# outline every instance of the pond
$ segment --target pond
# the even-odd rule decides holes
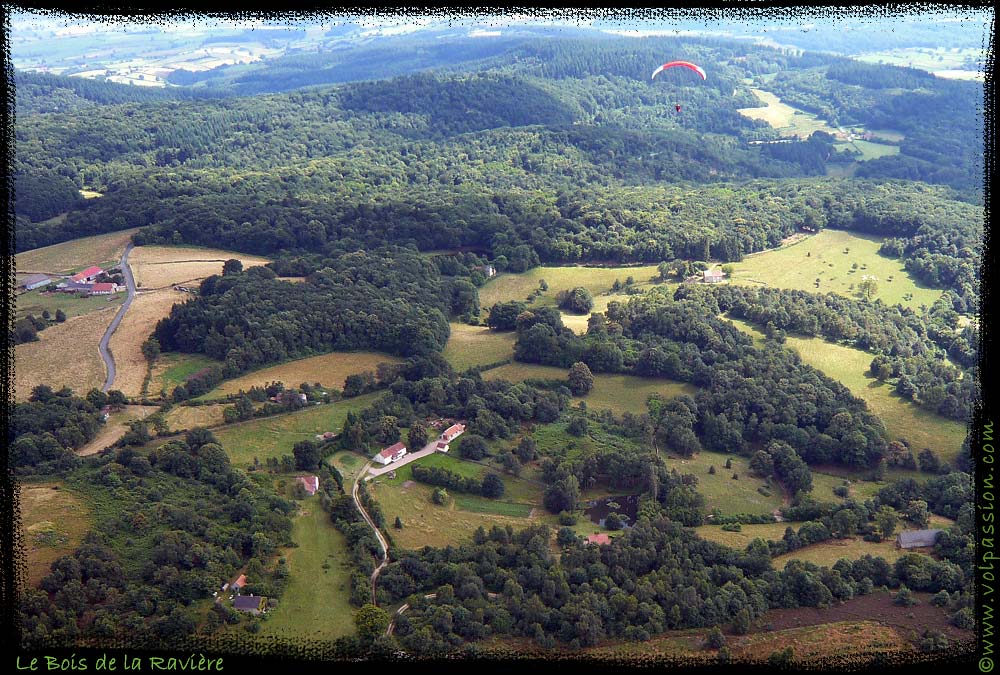
[[[604,527],[606,516],[613,511],[625,517],[626,528],[632,525],[636,520],[639,501],[638,495],[615,495],[587,502],[584,512],[592,522]]]

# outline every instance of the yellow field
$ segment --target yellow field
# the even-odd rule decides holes
[[[576,405],[580,401],[585,401],[589,408],[610,410],[618,416],[627,411],[637,414],[646,412],[646,401],[651,394],[656,393],[671,397],[686,393],[693,396],[697,389],[691,385],[677,382],[664,378],[647,378],[628,375],[608,374],[599,374],[594,376],[594,387],[585,397],[572,397],[572,404]],[[503,379],[513,382],[520,382],[530,378],[566,380],[568,373],[568,369],[520,363],[512,363],[483,373],[484,380]]]
[[[576,287],[585,287],[595,298],[595,311],[601,311],[597,308],[598,296],[610,290],[615,280],[625,281],[628,276],[632,276],[639,287],[647,287],[652,285],[652,279],[660,277],[655,265],[636,267],[586,267],[574,266],[552,267],[537,267],[520,274],[503,274],[491,280],[480,289],[480,301],[486,315],[486,311],[495,303],[515,300],[524,301],[531,292],[539,287],[540,280],[546,281],[549,288],[528,307],[555,306],[555,296],[559,290],[570,290]]]
[[[80,195],[86,199],[90,199],[102,197],[103,195],[102,193],[90,190],[80,189],[79,191]]]
[[[113,388],[123,391],[126,395],[133,396],[140,395],[147,368],[147,361],[141,350],[142,343],[151,335],[157,322],[168,315],[174,304],[190,299],[192,295],[168,288],[151,292],[137,294],[110,341],[110,349],[115,360],[116,376]]]
[[[15,256],[15,263],[18,274],[36,273],[63,273],[111,261],[118,261],[132,236],[139,228],[131,229],[78,239],[20,253]]]
[[[52,481],[41,483],[24,483],[20,485],[20,516],[24,539],[22,550],[27,569],[27,583],[34,587],[48,573],[52,563],[61,556],[70,553],[78,546],[90,524],[90,515],[84,501],[71,491],[67,490],[61,482]]]
[[[214,274],[221,274],[224,262],[229,259],[239,259],[245,268],[265,264],[270,260],[261,257],[217,249],[190,247],[156,246],[142,246],[134,249],[129,257],[129,263],[134,275],[137,287],[157,289],[176,284],[192,283]]]
[[[813,563],[820,566],[832,566],[838,559],[845,558],[852,560],[857,560],[867,554],[884,558],[888,563],[893,563],[908,551],[895,548],[895,537],[891,540],[877,543],[867,542],[860,538],[835,539],[801,548],[795,551],[773,558],[772,564],[776,570],[783,569],[789,560],[799,560]]]
[[[83,456],[93,455],[98,453],[121,438],[128,430],[126,422],[145,417],[156,412],[156,408],[147,406],[129,405],[122,410],[111,413],[109,419],[104,425],[95,438],[77,450],[77,454]]]
[[[852,283],[856,290],[864,275],[874,275],[878,280],[878,291],[875,297],[890,305],[897,304],[917,309],[923,304],[929,307],[941,296],[942,291],[921,286],[906,272],[901,260],[884,257],[878,254],[882,238],[826,229],[785,248],[746,256],[742,262],[732,263],[734,270],[730,283],[793,289],[822,293],[832,292],[847,297],[857,297],[851,289]],[[814,282],[818,277],[821,285],[817,288]],[[912,295],[911,300],[903,299],[906,294]],[[852,270],[853,263],[858,263],[858,269]]]
[[[106,371],[98,349],[101,338],[117,311],[117,306],[68,319],[63,323],[49,327],[38,333],[39,341],[15,346],[15,398],[19,401],[26,400],[35,386],[45,384],[57,390],[66,385],[82,396],[91,388],[100,388],[104,382]]]
[[[797,109],[782,102],[777,96],[772,93],[758,89],[750,89],[765,105],[761,107],[738,109],[738,112],[748,118],[765,121],[774,128],[784,132],[790,136],[796,136],[803,139],[808,138],[814,131],[821,131],[831,134],[837,134],[839,130],[830,126],[826,121],[817,119],[815,115]]]
[[[368,371],[375,372],[379,362],[398,363],[403,359],[386,354],[377,352],[335,352],[327,354],[301,359],[259,370],[225,382],[201,398],[213,398],[249,390],[254,385],[262,386],[275,381],[283,382],[286,386],[297,387],[304,382],[311,384],[318,382],[323,386],[342,389],[347,376]]]
[[[192,429],[198,427],[209,427],[224,423],[223,410],[226,406],[222,404],[194,406],[174,406],[165,416],[168,426],[172,430]]]
[[[452,322],[450,326],[450,336],[442,354],[445,358],[459,373],[471,367],[485,365],[512,358],[516,336],[513,331],[499,332],[493,331],[484,326],[473,326]]]
[[[929,412],[895,394],[889,384],[879,384],[877,380],[866,375],[874,355],[862,350],[829,342],[821,338],[802,338],[789,336],[785,346],[797,351],[804,362],[843,384],[856,396],[865,400],[870,411],[882,420],[891,437],[906,439],[916,451],[930,447],[944,461],[953,462],[959,451],[966,434],[965,425]],[[740,330],[760,336],[759,331],[749,323],[729,318]]]

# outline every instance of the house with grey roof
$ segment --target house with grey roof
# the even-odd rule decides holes
[[[933,547],[935,544],[939,535],[943,530],[939,529],[925,529],[923,530],[909,530],[900,532],[897,536],[896,543],[896,548],[908,549],[928,547]]]
[[[19,283],[19,287],[29,291],[51,283],[52,279],[44,274],[32,274],[27,276]]]

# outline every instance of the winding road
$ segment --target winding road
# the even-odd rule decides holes
[[[377,606],[376,597],[376,581],[378,576],[382,570],[388,563],[387,550],[388,552],[388,543],[374,522],[364,508],[358,497],[358,493],[360,481],[366,476],[373,463],[370,459],[359,473],[355,480],[352,490],[352,497],[355,504],[364,519],[374,532],[379,543],[382,548],[382,563],[376,567],[371,576],[372,594],[372,604]]]
[[[112,387],[115,379],[116,373],[114,361],[109,349],[109,341],[135,297],[136,289],[132,272],[128,264],[128,256],[133,247],[131,241],[126,247],[122,255],[120,266],[127,285],[127,298],[110,324],[100,342],[99,349],[102,358],[106,366],[107,376],[101,391],[106,392]]]

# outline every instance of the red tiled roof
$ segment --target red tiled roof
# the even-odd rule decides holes
[[[603,533],[591,535],[586,538],[587,543],[592,544],[605,545],[611,543],[611,539],[608,535]]]
[[[448,443],[447,443],[443,441],[439,441],[436,446],[439,450],[440,449],[448,447]]]
[[[442,436],[451,436],[456,435],[459,433],[464,432],[465,426],[461,424],[455,424],[446,429],[442,434]]]
[[[405,449],[405,444],[401,442],[398,442],[384,450],[378,455],[385,458],[393,457],[399,450]]]
[[[91,291],[92,293],[99,292],[113,292],[115,285],[111,283],[103,282],[93,284]]]
[[[87,277],[94,276],[101,274],[103,271],[100,267],[92,266],[72,276],[71,279],[78,281]]]
[[[242,587],[246,585],[247,580],[245,575],[241,574],[237,579],[237,580],[233,582],[233,587],[238,586]]]
[[[315,494],[319,486],[319,481],[318,476],[312,475],[310,476],[298,476],[297,480],[303,484],[310,495]]]

